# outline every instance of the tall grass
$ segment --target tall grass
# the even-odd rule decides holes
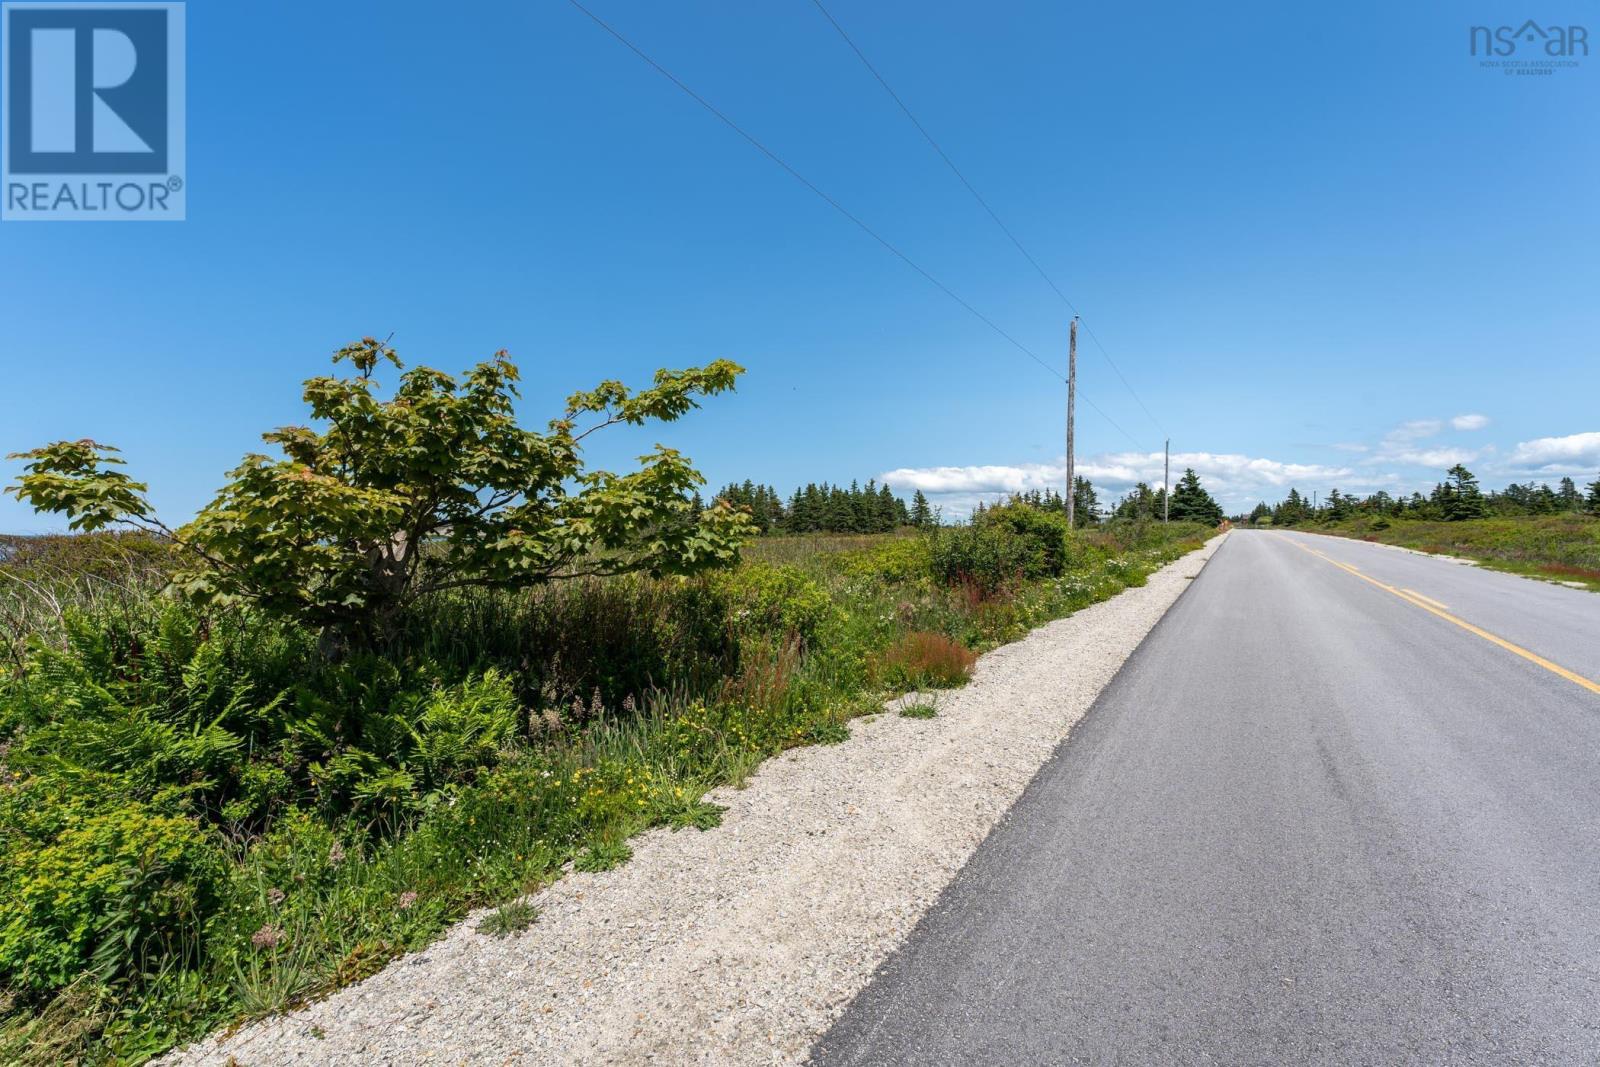
[[[164,547],[84,538],[10,544],[0,568],[0,613],[16,623],[0,688],[0,1061],[138,1062],[217,1026],[291,1007],[369,975],[398,954],[421,947],[474,907],[501,905],[549,882],[571,863],[597,868],[625,860],[628,838],[650,826],[712,827],[718,811],[701,800],[711,786],[742,783],[765,759],[792,746],[842,740],[849,720],[903,690],[961,683],[978,652],[1124,588],[1198,543],[1205,530],[1124,526],[1076,539],[1061,573],[973,591],[935,577],[928,537],[775,538],[756,543],[738,570],[702,579],[578,581],[525,593],[459,593],[418,604],[390,646],[334,663],[321,660],[314,636],[240,610],[202,615],[160,596]],[[51,925],[76,907],[89,925],[58,931]],[[117,947],[146,946],[136,966]],[[183,916],[182,941],[161,940]],[[25,911],[18,902],[53,900],[60,904]]]

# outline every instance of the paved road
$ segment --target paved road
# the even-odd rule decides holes
[[[1235,531],[927,917],[813,1053],[817,1064],[1191,1064],[1600,1063],[1600,696],[1573,679],[1600,679],[1600,596],[1359,542],[1279,532]]]

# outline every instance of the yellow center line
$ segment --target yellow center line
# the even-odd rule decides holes
[[[1353,566],[1332,558],[1289,537],[1289,543],[1407,602],[1412,604],[1594,693],[1600,694],[1600,684],[1565,668],[1460,618],[1428,601],[1425,597],[1389,585],[1362,573]]]
[[[1414,590],[1403,587],[1401,591],[1416,599],[1421,600],[1434,607],[1442,610],[1449,611],[1448,605]]]

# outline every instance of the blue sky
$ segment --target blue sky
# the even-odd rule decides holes
[[[86,436],[120,445],[169,522],[192,515],[264,428],[302,419],[299,380],[325,371],[332,350],[364,334],[388,335],[406,360],[456,370],[504,346],[523,364],[527,423],[541,426],[573,389],[727,356],[750,369],[740,388],[677,425],[596,440],[591,462],[622,465],[658,438],[688,451],[713,484],[748,477],[778,485],[890,475],[896,489],[927,488],[954,514],[980,496],[1060,479],[1064,390],[1058,381],[838,215],[564,2],[196,2],[188,4],[188,222],[0,225],[0,449]],[[1487,482],[1600,472],[1600,106],[1600,55],[1550,77],[1507,77],[1468,56],[1468,27],[1539,20],[1600,27],[1596,4],[1094,4],[828,0],[829,9],[1083,313],[1155,418],[1148,417],[1091,344],[1080,345],[1080,392],[1122,430],[1080,402],[1079,461],[1107,498],[1158,470],[1163,435],[1231,508],[1300,491],[1430,486],[1450,460],[1465,459]],[[949,173],[808,0],[591,0],[594,10],[1031,350],[1064,366],[1068,312]],[[59,528],[4,497],[0,531]]]

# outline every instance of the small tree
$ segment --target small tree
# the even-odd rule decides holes
[[[1561,477],[1556,493],[1559,511],[1579,511],[1583,505],[1583,498],[1580,494],[1574,481],[1571,477]]]
[[[388,345],[367,337],[333,356],[356,367],[356,375],[315,377],[305,383],[304,398],[322,429],[291,425],[262,435],[284,453],[282,459],[248,454],[213,501],[182,529],[173,530],[157,519],[144,495],[148,487],[117,470],[116,449],[89,441],[59,442],[12,457],[29,460],[12,493],[42,511],[66,514],[73,529],[94,530],[118,523],[161,532],[189,551],[193,565],[176,575],[174,588],[201,603],[241,599],[359,642],[383,632],[406,604],[428,593],[470,586],[518,588],[572,576],[685,573],[732,562],[752,526],[745,514],[720,503],[698,514],[691,493],[704,481],[679,452],[659,445],[629,474],[584,470],[579,447],[588,435],[608,426],[675,420],[697,406],[696,397],[730,390],[743,369],[725,359],[684,371],[657,371],[653,387],[635,392],[613,380],[574,395],[544,433],[519,428],[513,414],[518,369],[503,351],[472,369],[462,381],[423,366],[402,373],[392,399],[379,399],[374,373],[382,361],[403,366]],[[580,432],[577,419],[596,415],[594,423]]]
[[[1224,517],[1222,509],[1202,486],[1195,471],[1191,468],[1186,470],[1173,490],[1170,503],[1170,518],[1175,521],[1192,521],[1214,526],[1221,523]]]
[[[1073,488],[1074,518],[1075,525],[1081,527],[1095,525],[1100,521],[1100,509],[1097,495],[1090,481],[1078,475],[1074,480]]]
[[[1585,501],[1585,509],[1589,514],[1600,515],[1600,477],[1595,482],[1586,484],[1587,494]]]
[[[1439,505],[1442,517],[1447,521],[1458,521],[1483,517],[1488,509],[1475,476],[1461,464],[1456,464],[1447,471],[1447,480],[1435,490],[1435,501]]]
[[[912,525],[919,528],[927,527],[932,522],[932,513],[927,499],[922,490],[917,489],[914,493],[910,514],[910,520]]]

